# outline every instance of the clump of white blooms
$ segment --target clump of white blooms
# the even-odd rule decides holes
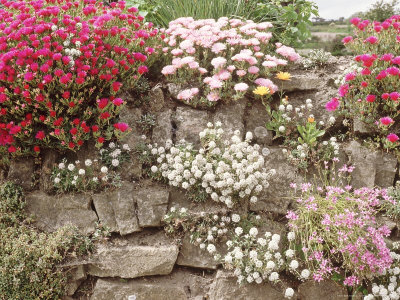
[[[152,154],[155,163],[150,168],[153,178],[166,180],[172,186],[186,190],[188,195],[194,195],[194,199],[198,201],[210,198],[214,201],[223,203],[230,207],[237,203],[248,199],[253,203],[257,202],[259,193],[269,186],[268,179],[275,174],[275,170],[266,170],[265,161],[259,145],[251,145],[252,133],[247,133],[244,142],[240,137],[240,132],[236,131],[230,141],[222,141],[221,137],[224,131],[221,127],[221,123],[217,122],[215,126],[210,122],[207,128],[200,132],[201,146],[199,150],[194,149],[192,145],[183,142],[173,146],[172,141],[167,141],[165,147],[156,147],[149,144],[146,154]]]
[[[107,146],[109,147],[102,148],[100,151],[101,161],[110,169],[117,169],[125,162],[129,161],[130,157],[130,152],[131,150],[128,144],[119,145],[112,142]]]
[[[73,163],[68,163],[65,158],[57,165],[53,169],[51,177],[53,181],[54,190],[60,193],[85,191],[90,190],[100,190],[104,188],[119,186],[121,181],[119,174],[117,171],[121,164],[129,159],[129,146],[126,144],[121,146],[114,143],[110,143],[107,149],[103,148],[100,151],[101,160],[87,158],[84,162],[76,161]]]

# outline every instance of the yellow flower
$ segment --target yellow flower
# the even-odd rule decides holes
[[[258,95],[263,96],[270,93],[270,92],[269,88],[268,88],[264,86],[260,86],[258,87],[254,90],[253,91],[254,94]]]
[[[279,72],[276,76],[277,79],[283,80],[287,81],[285,80],[290,80],[291,74],[287,72]]]
[[[312,123],[316,120],[312,117],[308,117],[308,122],[310,123]]]

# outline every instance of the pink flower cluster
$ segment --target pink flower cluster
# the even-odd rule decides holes
[[[344,188],[333,186],[328,186],[324,188],[318,188],[307,186],[306,190],[302,188],[301,196],[297,200],[297,210],[288,212],[287,216],[291,230],[301,239],[297,241],[303,247],[303,251],[306,258],[306,263],[312,271],[314,280],[318,281],[331,277],[333,271],[340,272],[338,268],[332,267],[339,264],[347,276],[344,281],[345,285],[353,286],[364,279],[373,277],[383,273],[391,266],[392,262],[390,251],[385,242],[384,238],[390,235],[390,231],[386,225],[380,227],[376,221],[377,208],[385,201],[391,201],[386,189],[360,188],[351,193],[351,187]],[[352,166],[343,166],[338,172],[346,173],[354,171]]]
[[[260,85],[267,87],[272,94],[278,90],[277,86],[267,78],[281,66],[287,65],[288,61],[296,61],[300,57],[293,48],[278,43],[272,46],[269,42],[273,34],[267,30],[273,26],[270,22],[258,23],[249,20],[243,21],[236,19],[221,18],[217,20],[198,20],[188,17],[175,20],[169,23],[169,28],[165,30],[166,37],[164,38],[165,46],[162,51],[169,57],[171,63],[162,69],[162,74],[172,81],[196,84],[197,79],[202,77],[202,92],[195,95],[208,101],[213,102],[223,99],[237,98],[244,95],[250,87]],[[232,95],[233,90],[236,94]]]
[[[348,111],[358,114],[360,118],[372,126],[376,126],[377,132],[379,132],[381,142],[385,148],[396,148],[399,144],[399,136],[391,131],[399,120],[398,111],[400,96],[400,56],[398,56],[397,46],[400,41],[400,16],[396,15],[382,22],[363,20],[354,17],[351,22],[356,29],[356,35],[346,37],[341,41],[349,48],[355,52],[360,54],[355,56],[354,60],[358,67],[358,71],[353,71],[345,75],[344,82],[339,88],[338,96],[330,100],[326,105],[326,109],[330,111],[334,111],[340,107]]]

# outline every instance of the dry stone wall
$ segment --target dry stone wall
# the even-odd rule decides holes
[[[84,233],[94,232],[97,222],[110,228],[112,235],[109,239],[98,244],[94,253],[89,257],[69,262],[71,278],[66,299],[79,299],[79,288],[90,282],[93,289],[90,300],[125,300],[134,295],[137,300],[200,300],[204,299],[221,300],[283,299],[283,292],[270,284],[238,286],[233,276],[218,265],[209,254],[190,243],[188,235],[180,242],[167,237],[162,230],[162,218],[171,207],[188,207],[192,213],[225,211],[226,207],[213,202],[194,204],[180,191],[145,178],[142,167],[137,158],[133,157],[132,161],[124,166],[122,174],[123,186],[114,190],[96,194],[56,195],[50,193],[49,169],[59,158],[55,152],[46,152],[42,160],[41,175],[36,190],[32,190],[35,167],[32,159],[12,161],[7,178],[21,184],[26,192],[27,212],[34,215],[38,229],[50,232],[67,224],[75,225]],[[271,149],[266,161],[267,167],[276,169],[276,176],[270,180],[270,186],[256,204],[246,205],[241,209],[259,213],[267,220],[265,229],[284,235],[286,230],[282,221],[287,209],[293,206],[293,200],[288,197],[288,187],[291,182],[304,182],[304,176],[282,156],[281,147],[272,140],[272,134],[265,127],[268,117],[261,103],[254,100],[244,100],[219,106],[213,111],[198,110],[172,100],[176,87],[171,86],[163,88],[158,86],[150,92],[150,109],[156,117],[156,123],[151,134],[153,143],[163,144],[168,139],[175,141],[182,139],[199,145],[199,132],[210,122],[221,121],[227,138],[238,128],[242,133],[253,131],[257,143]],[[324,109],[325,102],[336,93],[336,88],[332,83],[348,63],[347,58],[335,59],[327,69],[312,71],[292,70],[292,79],[283,86],[291,102],[299,103],[310,97],[316,103],[314,115],[326,120],[330,116]],[[397,159],[390,154],[370,151],[355,140],[341,146],[341,160],[346,163],[351,162],[356,168],[353,175],[353,186],[376,186],[392,186],[398,173]],[[333,299],[348,299],[346,290],[328,280],[317,285],[311,282],[303,283],[297,287],[295,297],[305,300]],[[144,112],[139,108],[127,108],[120,118],[135,130],[124,140],[133,148],[141,141],[137,121]],[[77,154],[79,159],[92,158],[95,153],[89,148]]]

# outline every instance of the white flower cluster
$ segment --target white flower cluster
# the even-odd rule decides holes
[[[391,268],[387,272],[384,276],[387,282],[386,277],[390,276],[387,284],[379,284],[373,283],[372,288],[372,292],[364,297],[364,300],[372,300],[376,299],[389,300],[396,300],[400,299],[400,254],[399,254],[391,250],[390,254],[393,261]],[[394,249],[398,250],[400,245],[399,242],[396,242],[392,245]]]
[[[102,148],[100,151],[101,159],[109,168],[115,169],[119,167],[122,163],[128,161],[130,157],[129,153],[131,150],[128,144],[123,144],[122,146],[118,144],[111,142],[106,148]]]
[[[257,202],[257,197],[263,189],[269,187],[268,179],[275,174],[275,170],[266,171],[264,158],[260,151],[260,145],[250,145],[252,134],[247,132],[245,141],[240,140],[240,131],[236,131],[230,141],[221,142],[221,136],[224,132],[221,127],[221,123],[217,122],[215,126],[211,123],[200,134],[202,145],[199,150],[193,149],[192,145],[183,143],[174,146],[171,141],[167,141],[165,148],[148,145],[148,149],[155,158],[157,163],[150,168],[154,177],[167,179],[170,185],[185,189],[189,194],[198,191],[205,193],[214,201],[223,203],[230,207],[241,200],[249,199],[253,203]]]
[[[235,229],[235,235],[231,240],[227,241],[228,252],[223,259],[223,263],[227,269],[234,269],[234,273],[237,278],[238,283],[246,282],[249,283],[255,282],[259,284],[264,281],[277,282],[279,279],[279,272],[284,264],[284,260],[279,250],[280,235],[266,232],[263,237],[258,237],[258,229],[254,227],[250,229],[248,234],[243,234],[243,230],[240,226]]]

